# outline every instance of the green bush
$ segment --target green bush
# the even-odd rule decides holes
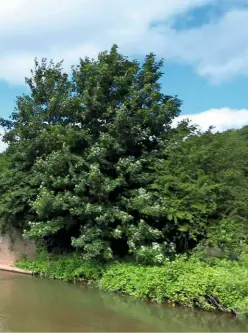
[[[80,256],[76,255],[64,257],[51,257],[42,255],[38,257],[35,261],[29,261],[27,260],[18,262],[16,265],[20,268],[32,271],[35,274],[51,278],[64,280],[69,281],[95,281],[99,280],[102,274],[102,267],[97,263],[93,263],[85,262]]]
[[[237,263],[227,261],[217,260],[211,265],[193,258],[188,260],[184,257],[178,257],[174,262],[167,262],[161,267],[147,267],[123,263],[110,265],[104,272],[99,284],[100,288],[107,291],[121,292],[122,293],[145,299],[151,299],[160,302],[166,301],[190,307],[197,307],[208,310],[215,309],[223,311],[248,315],[248,272],[244,267]]]
[[[142,299],[147,299],[158,302],[168,302],[189,307],[196,307],[207,310],[218,310],[248,316],[248,271],[244,263],[218,259],[202,260],[193,255],[189,260],[186,256],[177,256],[174,261],[166,261],[162,266],[146,266],[133,263],[121,262],[115,262],[103,266],[96,263],[91,263],[83,261],[81,257],[75,255],[73,256],[52,258],[46,257],[46,259],[40,257],[36,260],[32,262],[27,260],[17,263],[18,267],[30,270],[43,276],[70,281],[79,281],[88,282],[93,281],[101,290],[120,293],[136,297]]]

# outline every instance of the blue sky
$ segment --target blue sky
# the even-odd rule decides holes
[[[150,52],[156,53],[159,58],[164,58],[164,69],[165,75],[162,81],[163,90],[168,94],[176,94],[183,100],[182,117],[188,117],[198,124],[204,129],[212,124],[219,130],[240,127],[248,123],[248,101],[247,97],[248,69],[248,0],[54,0],[11,0],[0,2],[0,117],[8,117],[13,110],[16,96],[26,92],[24,77],[29,75],[35,57],[45,57],[55,59],[55,61],[65,59],[65,69],[69,70],[71,64],[77,64],[79,57],[87,56],[95,57],[99,51],[109,49],[113,43],[119,44],[120,51],[126,55],[140,59]]]

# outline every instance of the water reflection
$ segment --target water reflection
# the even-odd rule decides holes
[[[101,296],[105,301],[109,308],[113,309],[118,314],[122,313],[126,315],[126,317],[131,316],[139,320],[148,324],[148,325],[156,327],[157,331],[184,332],[222,332],[247,331],[248,325],[247,321],[241,321],[231,315],[220,313],[207,312],[184,308],[167,306],[163,305],[141,302],[138,300],[134,300],[128,297],[120,297],[116,295],[102,294]]]
[[[222,332],[241,332],[248,331],[248,322],[238,320],[228,315],[196,311],[155,304],[151,304],[125,297],[100,292],[93,289],[88,289],[78,285],[68,284],[62,282],[36,278],[4,272],[0,272],[0,331],[25,332],[77,332],[81,331],[130,332],[150,332],[154,331],[173,332]]]

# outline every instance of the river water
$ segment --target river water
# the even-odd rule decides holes
[[[98,332],[196,332],[243,332],[248,331],[248,321],[240,321],[230,315],[197,311],[181,308],[173,308],[169,306],[147,303],[130,298],[101,292],[97,290],[83,287],[77,284],[68,284],[64,282],[38,278],[0,271],[0,332]]]

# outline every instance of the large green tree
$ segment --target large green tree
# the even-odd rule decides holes
[[[31,93],[17,98],[16,107],[9,120],[0,119],[0,123],[6,130],[4,141],[8,143],[8,150],[0,156],[0,225],[3,231],[12,226],[22,229],[25,236],[45,241],[48,249],[78,250],[87,259],[109,260],[114,257],[130,255],[142,263],[162,263],[165,257],[197,247],[220,247],[229,257],[234,251],[236,256],[247,246],[248,198],[248,127],[214,134],[210,130],[202,133],[186,121],[180,123],[176,128],[172,126],[173,119],[179,115],[181,102],[178,98],[163,94],[160,84],[162,61],[157,61],[154,54],[149,54],[142,63],[128,59],[119,53],[117,47],[113,46],[110,52],[101,52],[96,60],[82,59],[69,75],[63,72],[62,63],[55,64],[44,59],[40,63],[36,61],[30,78],[26,79]]]
[[[56,64],[43,60],[40,64],[36,61],[32,76],[26,81],[30,89],[30,94],[19,97],[10,121],[1,120],[1,124],[8,130],[4,138],[8,145],[7,154],[10,167],[1,176],[0,214],[2,226],[14,223],[24,229],[25,236],[40,239],[49,237],[55,240],[62,239],[66,248],[70,245],[81,251],[86,259],[101,258],[109,259],[116,255],[134,254],[138,259],[151,254],[160,261],[164,254],[173,249],[173,244],[167,243],[166,234],[156,218],[139,209],[143,205],[149,204],[149,186],[155,179],[150,166],[160,155],[177,131],[171,128],[172,120],[179,115],[181,102],[177,97],[168,96],[162,93],[160,84],[162,61],[156,61],[155,54],[149,54],[142,64],[129,59],[118,53],[117,47],[113,46],[110,52],[101,52],[96,60],[81,59],[79,65],[72,69],[72,77],[62,71],[62,63]]]

